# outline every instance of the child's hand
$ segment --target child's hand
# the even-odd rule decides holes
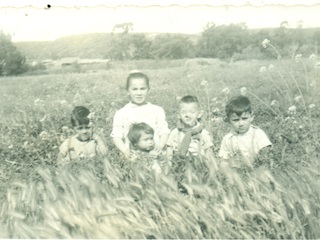
[[[159,156],[161,153],[161,149],[160,149],[156,147],[157,148],[155,148],[149,152],[149,155],[154,156]]]

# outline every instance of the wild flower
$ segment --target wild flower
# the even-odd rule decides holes
[[[68,126],[63,126],[62,128],[62,132],[68,132],[69,130]]]
[[[260,74],[261,74],[267,71],[267,68],[264,66],[262,66],[259,70]]]
[[[320,68],[320,62],[318,62],[315,64],[315,68]]]
[[[296,98],[295,96],[295,101],[298,102],[300,102],[302,100],[302,96],[297,96]]]
[[[262,46],[265,48],[267,48],[270,43],[270,40],[268,39],[264,39],[262,42]]]
[[[214,113],[219,113],[220,111],[220,109],[219,108],[215,108],[211,111]]]
[[[59,103],[62,105],[67,104],[67,101],[65,100],[61,100]]]
[[[223,89],[222,92],[227,95],[230,93],[230,89],[227,87]]]
[[[208,87],[206,86],[208,86],[208,82],[205,80],[204,80],[199,84],[202,86]]]
[[[240,90],[240,94],[244,96],[247,94],[247,88],[245,87],[241,87]]]
[[[315,54],[311,54],[309,57],[309,60],[316,60],[316,55]]]
[[[301,60],[302,56],[302,54],[297,54],[295,57],[295,61],[298,62]]]
[[[272,100],[270,104],[271,106],[275,106],[277,103],[277,101],[276,100]]]
[[[39,135],[40,139],[43,140],[47,140],[49,138],[49,134],[45,131],[42,131]]]
[[[309,109],[311,109],[315,108],[315,104],[311,104],[307,107],[309,107]]]
[[[211,99],[212,102],[217,103],[218,102],[217,97],[215,97]]]
[[[268,70],[271,71],[276,67],[272,64],[271,63],[268,67]]]
[[[182,97],[181,96],[177,96],[176,99],[176,101],[180,102],[178,101],[180,101]]]
[[[288,108],[288,114],[292,115],[296,114],[297,110],[296,106],[294,105]]]

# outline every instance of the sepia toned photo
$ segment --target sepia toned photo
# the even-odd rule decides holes
[[[17,1],[0,3],[0,238],[9,239],[277,239],[320,239],[320,190],[319,186],[320,154],[320,1],[224,1],[162,1],[97,1],[48,2],[32,1],[23,4]]]

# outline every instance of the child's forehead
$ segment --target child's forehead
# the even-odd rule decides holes
[[[151,133],[149,133],[144,131],[141,131],[141,136],[139,137],[143,137],[152,136],[154,135]]]
[[[200,107],[198,103],[196,102],[190,102],[188,103],[183,102],[179,103],[179,108],[180,110],[185,109],[192,109],[199,110]]]
[[[251,113],[247,111],[245,112],[243,112],[240,114],[233,112],[230,114],[229,118],[237,118],[250,117],[251,115]]]

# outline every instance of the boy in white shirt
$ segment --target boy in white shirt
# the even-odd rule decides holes
[[[227,160],[230,166],[238,167],[240,165],[239,161],[234,161],[235,157],[240,155],[243,160],[245,165],[250,167],[254,167],[254,162],[263,149],[272,145],[268,137],[263,130],[255,126],[251,125],[254,118],[254,114],[253,114],[250,100],[246,97],[241,95],[232,98],[228,102],[226,106],[226,113],[228,121],[232,128],[230,132],[223,138],[219,152],[219,157],[225,160]]]

